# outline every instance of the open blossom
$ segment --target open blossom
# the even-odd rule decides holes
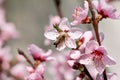
[[[99,45],[96,41],[92,40],[93,41],[88,42],[86,46],[85,53],[86,54],[83,54],[80,58],[80,63],[83,64],[90,65],[94,65],[96,69],[100,74],[104,71],[105,67],[107,67],[111,65],[114,65],[116,63],[115,60],[108,55],[106,50],[103,46],[99,46]]]
[[[31,73],[30,71],[30,75],[26,77],[25,76],[25,80],[44,80],[43,73],[44,75],[45,66],[41,64],[37,65],[39,66]]]
[[[80,7],[76,7],[74,11],[74,14],[72,15],[73,17],[73,23],[72,21],[71,25],[78,25],[82,23],[82,21],[86,19],[88,14],[89,8],[88,2],[86,1],[84,1],[84,9]]]
[[[102,17],[103,18],[107,18],[116,19],[120,19],[120,14],[119,16],[116,12],[116,9],[112,6],[105,2],[107,1],[103,0],[98,0],[100,1],[96,0],[93,0],[92,4],[93,2],[93,5],[97,11],[99,15],[100,14]]]
[[[67,18],[63,18],[59,25],[60,26],[55,26],[54,28],[56,29],[52,30],[51,30],[47,32],[44,34],[46,38],[50,39],[51,40],[55,40],[54,44],[58,50],[63,50],[66,46],[70,48],[76,48],[75,38],[76,39],[78,39],[81,35],[82,34],[81,29],[77,28],[71,28],[70,24],[69,23]]]
[[[53,51],[49,50],[46,52],[45,52],[40,48],[37,46],[33,44],[31,44],[28,48],[29,53],[30,53],[35,60],[40,60],[42,62],[50,60],[53,60],[54,58],[50,56],[52,52]]]

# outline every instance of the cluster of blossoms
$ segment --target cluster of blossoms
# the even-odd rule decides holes
[[[89,1],[91,0],[85,0],[84,3],[84,8],[78,7],[75,8],[74,13],[72,16],[73,18],[73,20],[70,24],[67,18],[61,18],[61,20],[59,24],[58,23],[54,23],[52,28],[48,31],[47,30],[44,34],[46,38],[54,41],[54,44],[57,50],[61,51],[62,50],[66,47],[70,48],[71,50],[69,53],[68,59],[66,61],[70,67],[81,72],[80,73],[76,78],[73,79],[78,80],[83,80],[81,79],[89,80],[93,79],[94,80],[117,80],[115,73],[107,73],[106,68],[112,65],[115,65],[116,63],[114,59],[108,55],[108,53],[106,49],[102,44],[102,42],[104,38],[104,34],[98,32],[98,23],[103,19],[109,18],[114,19],[120,19],[120,14],[119,16],[116,12],[116,9],[114,8],[110,5],[104,0],[95,0]],[[95,31],[95,33],[92,31],[85,31],[79,28],[72,27],[70,26],[74,26],[82,24],[89,24],[92,23]],[[89,11],[91,11],[92,16],[91,18],[88,14]],[[93,10],[93,7],[96,11],[96,14]],[[63,80],[62,78],[61,80]]]
[[[44,36],[48,39],[45,39],[44,43],[47,47],[49,45],[54,41],[55,48],[60,52],[53,52],[50,48],[47,52],[40,48],[34,44],[29,45],[28,47],[28,51],[29,55],[31,55],[33,59],[33,61],[31,61],[23,51],[19,50],[17,51],[22,55],[11,54],[11,50],[10,52],[11,47],[6,44],[10,39],[14,39],[19,37],[19,33],[16,29],[14,24],[6,21],[5,12],[4,8],[3,7],[4,0],[0,0],[0,80],[46,80],[46,78],[44,75],[47,70],[51,77],[52,76],[51,80],[118,80],[118,79],[115,73],[108,73],[105,68],[115,64],[116,64],[115,60],[111,57],[109,55],[107,52],[106,48],[102,45],[102,43],[104,39],[104,35],[102,32],[98,33],[98,23],[104,19],[108,18],[115,19],[120,19],[120,15],[116,14],[116,9],[107,3],[114,0],[84,0],[84,8],[79,7],[75,7],[74,14],[72,14],[73,20],[72,22],[69,22],[67,18],[60,15],[58,16],[50,16],[50,21],[49,25],[45,27],[45,31]],[[85,31],[79,28],[77,28],[73,26],[78,26],[82,24],[89,24],[92,23],[94,28],[95,33],[93,30],[89,31]],[[88,14],[89,10],[92,13],[90,17]],[[64,51],[65,47],[71,48]],[[27,62],[31,65],[27,65],[25,60],[26,58]],[[96,13],[92,10],[96,10]],[[48,80],[50,80],[49,77]],[[58,1],[60,0],[55,0]]]
[[[20,55],[16,55],[16,60],[12,60],[12,57],[10,53],[10,48],[5,45],[6,41],[7,41],[12,38],[16,38],[19,36],[17,32],[13,23],[10,23],[6,22],[5,17],[5,13],[3,8],[1,5],[2,4],[4,0],[0,0],[0,51],[0,80],[30,80],[46,80],[46,78],[44,75],[46,70],[51,75],[49,76],[53,76],[52,80],[118,80],[117,75],[114,73],[108,73],[106,69],[108,67],[116,64],[115,60],[111,57],[109,55],[106,49],[103,45],[102,43],[104,39],[104,35],[101,31],[99,34],[98,26],[99,28],[98,23],[104,19],[108,18],[115,19],[120,19],[120,15],[116,14],[116,9],[107,3],[108,2],[113,1],[111,0],[84,0],[84,8],[78,7],[74,8],[74,12],[72,15],[73,21],[71,22],[70,23],[66,17],[58,16],[50,16],[50,21],[49,25],[45,27],[45,31],[44,36],[48,39],[45,39],[44,44],[47,46],[51,44],[53,40],[54,42],[55,48],[60,52],[53,52],[50,48],[47,52],[40,48],[34,44],[29,45],[27,49],[28,52],[31,57],[32,55],[32,59],[29,59],[25,53],[21,50],[19,49],[18,51]],[[93,24],[94,30],[95,31],[92,30],[86,31],[74,26],[78,26],[82,24]],[[25,64],[25,58],[27,61],[30,65]],[[87,14],[89,13],[87,12],[91,12],[91,16]],[[70,48],[66,50],[65,49],[66,47]],[[50,80],[49,77],[48,80]],[[58,1],[60,0],[55,0]]]

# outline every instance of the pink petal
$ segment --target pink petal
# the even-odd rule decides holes
[[[82,64],[89,65],[93,65],[92,57],[91,54],[83,54],[82,56],[81,54],[80,61],[78,61]]]
[[[63,31],[66,30],[70,30],[70,28],[71,28],[67,18],[64,17],[61,21],[59,25],[59,28],[63,30]]]
[[[82,34],[82,30],[78,28],[72,28],[68,34],[72,39],[76,39],[80,38]]]
[[[75,62],[75,60],[67,60],[68,65],[71,67],[73,67],[73,66]]]
[[[42,49],[41,49],[37,46],[35,44],[31,44],[28,48],[29,53],[34,57],[32,58],[39,58],[41,55],[41,53],[44,53]]]
[[[100,10],[100,6],[98,0],[93,0],[92,3],[95,9],[99,11]]]
[[[104,62],[98,59],[95,59],[94,62],[94,64],[96,68],[100,75],[101,74],[102,74],[105,68],[105,65],[102,63]]]
[[[56,58],[52,57],[48,57],[47,56],[46,61],[56,60]]]
[[[49,31],[44,33],[44,36],[48,39],[52,40],[56,40],[56,39],[59,35],[55,30],[51,30]]]
[[[100,48],[99,46],[97,50],[101,52],[102,54],[103,52],[103,56],[108,54],[104,46],[100,46]]]
[[[39,75],[43,75],[45,71],[45,66],[41,64],[40,63],[35,71],[35,73],[38,73]]]
[[[115,65],[116,63],[116,62],[113,58],[108,55],[104,55],[106,56],[103,56],[102,60],[105,66],[106,64],[106,66]]]
[[[70,23],[72,26],[79,25],[81,24],[81,21],[75,20]]]
[[[65,41],[66,46],[70,48],[76,48],[76,44],[74,40],[70,38],[67,38]]]
[[[20,63],[21,64],[17,64],[11,68],[10,73],[16,77],[21,78],[23,78],[28,75],[25,65]]]
[[[25,80],[43,80],[41,76],[37,73],[32,73],[32,74],[25,78]]]
[[[70,58],[73,59],[79,59],[81,55],[80,51],[78,50],[72,50],[70,53]]]
[[[96,41],[92,40],[93,41],[89,41],[86,45],[85,53],[91,53],[99,47],[99,45]]]
[[[107,76],[108,80],[119,80],[117,74],[115,73],[107,73]]]

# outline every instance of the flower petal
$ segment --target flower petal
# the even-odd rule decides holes
[[[78,28],[73,28],[69,31],[68,35],[73,39],[77,39],[80,38],[82,34],[82,30]]]
[[[99,8],[100,9],[98,0],[93,0],[92,3],[95,9],[97,9],[99,12]]]
[[[104,55],[106,56],[103,56],[102,60],[105,66],[106,64],[106,66],[115,65],[116,63],[116,62],[113,58],[108,55]]]
[[[51,30],[49,31],[44,33],[44,36],[48,39],[52,40],[56,40],[56,39],[59,35],[55,30]]]
[[[105,65],[102,63],[104,62],[98,59],[94,59],[94,64],[96,68],[100,75],[101,74],[102,74],[105,68]]]
[[[115,73],[107,73],[107,76],[108,80],[119,80],[117,74]]]
[[[70,38],[67,38],[65,41],[66,46],[70,48],[76,48],[76,44],[74,40]]]
[[[82,64],[89,65],[93,65],[92,57],[91,54],[83,54],[85,55],[81,55],[79,63],[80,62]]]
[[[81,55],[80,51],[78,50],[72,50],[70,53],[70,58],[73,59],[79,59]]]
[[[66,30],[70,30],[70,28],[71,28],[67,18],[64,17],[61,21],[59,25],[59,28],[63,30],[63,31]]]
[[[99,47],[99,44],[94,40],[89,41],[86,45],[85,53],[88,53],[86,54],[91,53]]]

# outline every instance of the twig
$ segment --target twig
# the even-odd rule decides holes
[[[92,16],[92,21],[94,22],[92,22],[94,29],[97,41],[99,44],[100,46],[101,44],[99,34],[98,27],[98,23],[96,19],[95,13],[92,6],[91,0],[87,0],[89,4],[90,11]]]
[[[61,0],[54,0],[55,5],[59,16],[62,18],[63,17],[61,9]]]
[[[23,56],[24,56],[28,63],[35,69],[35,67],[33,63],[31,61],[25,54],[22,50],[18,49],[18,53]]]

